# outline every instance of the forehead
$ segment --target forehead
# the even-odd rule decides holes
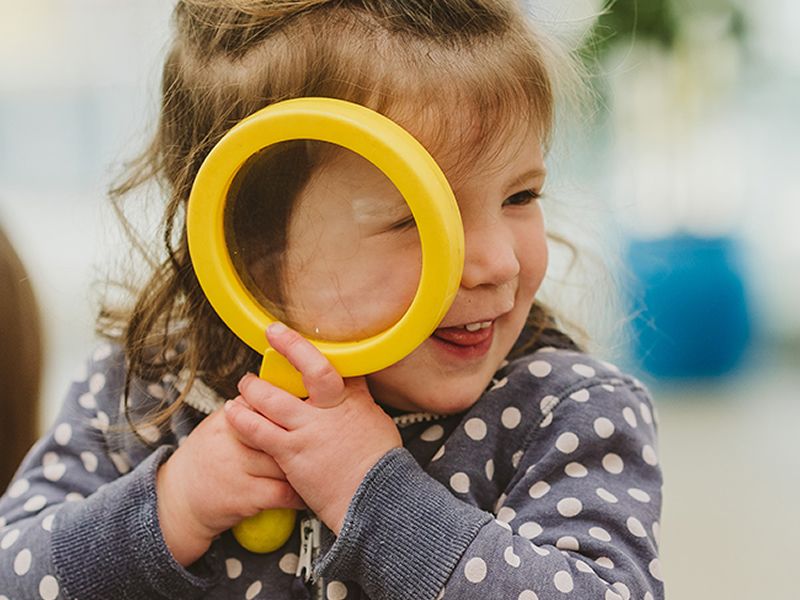
[[[401,107],[389,116],[412,134],[430,153],[445,173],[452,184],[476,177],[487,177],[511,169],[544,170],[543,155],[542,126],[533,116],[520,111],[480,113],[476,110],[467,108],[448,110],[441,106],[429,105],[422,110],[413,111],[408,105]]]

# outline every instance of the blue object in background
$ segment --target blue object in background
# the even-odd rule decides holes
[[[628,245],[626,257],[632,276],[629,288],[633,312],[633,357],[641,368],[657,378],[691,378],[720,376],[735,370],[749,346],[751,335],[751,322],[743,273],[739,260],[739,246],[732,237],[700,238],[685,234],[677,234],[660,240],[634,240]]]

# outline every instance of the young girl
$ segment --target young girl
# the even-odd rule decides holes
[[[543,36],[533,33],[515,0],[180,0],[175,10],[176,36],[165,63],[161,119],[153,144],[118,195],[155,178],[168,192],[164,236],[168,255],[127,314],[104,312],[105,332],[124,334],[96,350],[86,372],[71,388],[55,427],[32,449],[0,503],[0,598],[285,598],[462,599],[663,598],[657,549],[661,487],[651,400],[636,380],[580,351],[534,298],[547,268],[546,238],[538,197],[544,184],[543,156],[554,119],[554,84],[570,74]],[[453,187],[464,222],[466,256],[461,288],[438,330],[405,360],[367,377],[342,380],[311,344],[287,326],[275,324],[266,332],[270,343],[301,371],[310,397],[304,401],[253,376],[259,359],[217,319],[194,278],[186,244],[182,213],[195,175],[207,152],[233,124],[267,104],[298,96],[333,96],[371,107],[400,123],[432,153]],[[308,180],[291,183],[298,205],[319,208],[369,178],[366,162],[334,152],[315,157]],[[239,546],[228,529],[265,508],[300,508],[304,517],[285,546],[270,554],[253,555]],[[301,291],[303,307],[326,306],[280,252],[281,283]],[[370,285],[370,304],[387,307],[396,301],[390,288]],[[381,230],[385,236],[413,235],[414,227],[392,216]],[[378,201],[387,190],[376,180],[369,194]],[[335,243],[319,237],[320,252],[334,251]],[[337,319],[320,324],[337,336]],[[293,249],[289,226],[280,246]]]

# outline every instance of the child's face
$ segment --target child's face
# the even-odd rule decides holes
[[[402,410],[454,413],[470,407],[479,397],[511,349],[523,327],[547,267],[547,250],[542,211],[530,192],[541,192],[545,177],[541,145],[533,131],[513,133],[487,156],[480,155],[469,164],[454,164],[459,148],[442,148],[432,153],[453,187],[464,225],[466,254],[462,282],[454,302],[437,331],[401,362],[366,377],[377,401]],[[285,296],[290,299],[289,322],[311,336],[335,340],[356,339],[385,329],[403,315],[417,288],[421,256],[416,228],[402,225],[411,214],[399,193],[384,175],[360,156],[341,151],[319,171],[301,193],[290,219],[285,258]],[[425,134],[405,125],[425,146]]]

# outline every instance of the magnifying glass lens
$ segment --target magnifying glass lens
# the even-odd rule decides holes
[[[225,238],[238,275],[250,293],[267,311],[310,338],[334,342],[358,341],[377,334],[392,326],[407,312],[419,284],[422,256],[416,224],[401,193],[381,170],[358,154],[335,144],[313,140],[294,140],[271,145],[251,157],[238,172],[230,188],[225,208]]]

